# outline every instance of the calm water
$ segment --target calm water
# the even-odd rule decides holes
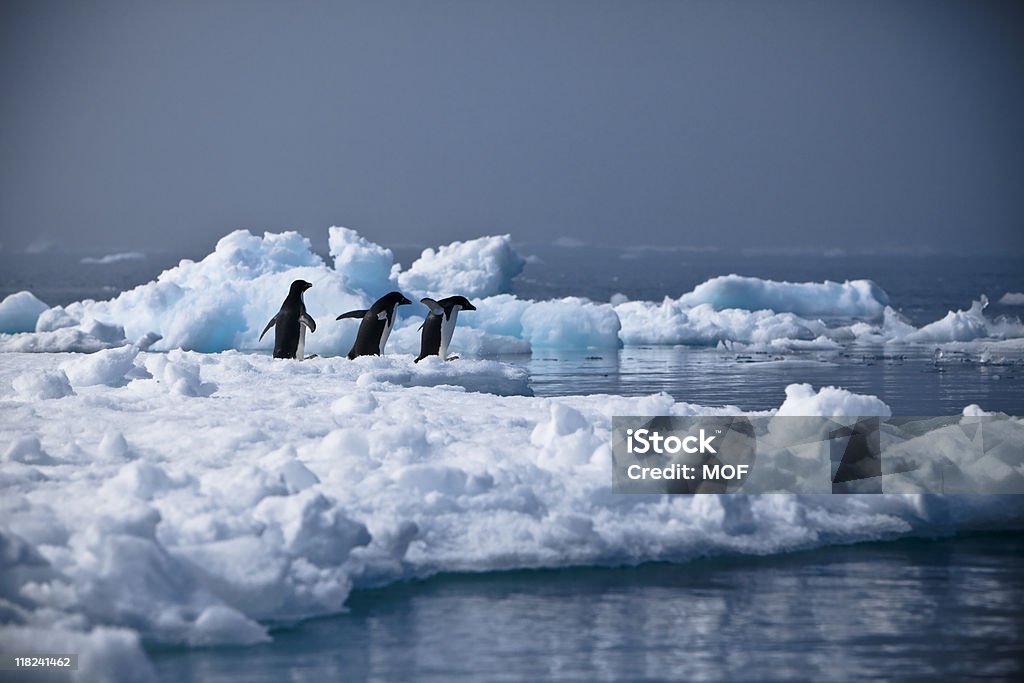
[[[532,358],[506,358],[529,368],[532,388],[537,396],[603,393],[640,396],[663,390],[681,401],[711,406],[733,405],[745,410],[765,410],[778,407],[785,398],[785,386],[795,382],[807,382],[816,387],[837,385],[858,393],[873,394],[883,399],[896,415],[943,415],[960,414],[964,406],[973,404],[1012,415],[1024,415],[1024,356],[1009,365],[985,365],[960,357],[936,361],[931,350],[911,347],[897,348],[852,347],[841,352],[788,354],[737,353],[690,347],[632,347],[615,352],[566,353],[536,352]]]
[[[678,565],[657,564],[625,569],[588,569],[447,576],[352,594],[348,613],[274,632],[274,644],[249,648],[151,650],[163,681],[367,681],[633,681],[694,680],[717,681],[914,679],[959,680],[970,676],[1009,681],[1024,675],[1024,565],[1024,535],[1001,535],[934,541],[909,541],[830,548],[769,558],[719,558]]]

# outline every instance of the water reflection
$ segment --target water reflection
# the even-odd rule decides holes
[[[681,401],[705,405],[734,405],[745,411],[777,408],[785,398],[785,386],[795,382],[807,382],[816,387],[832,385],[881,397],[897,415],[959,415],[964,406],[977,403],[987,410],[1001,411],[1013,415],[1024,415],[1024,367],[1017,365],[985,366],[969,363],[935,364],[932,351],[924,348],[853,347],[842,352],[808,352],[785,355],[742,353],[690,347],[631,347],[618,351],[590,352],[557,352],[538,350],[530,357],[510,357],[503,360],[524,365],[530,373],[532,385],[537,396],[603,393],[622,395],[644,395],[664,391]]]
[[[255,648],[156,652],[156,661],[163,680],[249,681],[394,680],[445,681],[455,679],[495,681],[560,680],[798,680],[832,678],[1011,676],[1023,669],[1024,571],[1015,559],[1024,553],[1024,537],[1017,535],[939,541],[915,541],[836,548],[779,557],[706,560],[684,565],[651,565],[630,569],[593,569],[452,576],[353,594],[347,615],[310,622],[275,633],[275,643]]]

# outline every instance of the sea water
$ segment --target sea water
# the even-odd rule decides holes
[[[920,679],[955,680],[968,678],[1013,679],[1024,666],[1022,638],[1024,593],[1024,537],[995,535],[947,540],[913,540],[830,548],[765,558],[727,557],[697,560],[685,565],[651,564],[633,568],[557,570],[446,576],[351,594],[346,614],[276,629],[273,644],[231,649],[151,648],[151,654],[163,681],[276,683],[280,681],[654,681],[697,680],[716,681]]]
[[[930,676],[952,678],[977,675],[1011,679],[1024,670],[1024,619],[1018,606],[1024,602],[1023,537],[1012,534],[825,548],[781,557],[723,557],[672,565],[438,576],[430,580],[353,592],[342,615],[295,624],[276,624],[273,643],[253,647],[193,649],[148,645],[161,679],[168,681],[443,680],[765,680]],[[614,352],[536,352],[506,359],[527,366],[536,395],[609,393],[635,395],[664,391],[681,401],[759,411],[780,405],[786,384],[836,385],[881,397],[897,415],[955,415],[968,403],[1017,415],[1024,414],[1024,386],[1021,363],[988,364],[969,358],[937,358],[929,348],[850,346],[838,351],[771,354],[696,347],[630,347]],[[605,301],[614,295],[655,301],[678,296],[710,277],[729,273],[790,281],[872,279],[888,292],[892,305],[917,326],[935,320],[985,294],[995,303],[1003,293],[1024,291],[1024,270],[1015,254],[890,253],[566,248],[527,244],[529,264],[514,286],[518,296],[538,299],[574,295]],[[106,298],[148,280],[186,254],[161,254],[104,266],[81,264],[78,256],[58,252],[35,255],[0,254],[0,296],[27,288],[51,305],[87,298]],[[988,315],[1018,315],[1020,310],[993,303]],[[398,250],[399,261],[411,263],[416,252]]]

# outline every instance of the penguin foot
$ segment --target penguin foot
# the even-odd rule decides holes
[[[445,359],[447,360],[445,361],[451,361],[460,359],[458,355],[454,355]]]

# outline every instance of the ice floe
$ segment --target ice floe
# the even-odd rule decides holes
[[[127,347],[97,354],[0,354],[0,405],[7,419],[0,425],[0,563],[0,608],[4,645],[28,642],[38,633],[57,634],[97,662],[92,670],[131,671],[139,681],[149,676],[139,639],[199,645],[260,643],[269,638],[268,623],[339,612],[352,589],[440,572],[671,561],[719,553],[771,554],[822,545],[951,532],[966,528],[1021,528],[1024,506],[1016,497],[943,498],[923,495],[711,497],[612,495],[610,432],[613,414],[724,415],[737,410],[676,402],[669,395],[536,398],[520,395],[529,391],[522,370],[492,361],[412,362],[412,356],[315,359],[300,363],[245,352],[157,354]],[[887,415],[890,409],[879,399],[836,388],[791,385],[774,413],[781,415]],[[965,416],[982,410],[968,405]]]

